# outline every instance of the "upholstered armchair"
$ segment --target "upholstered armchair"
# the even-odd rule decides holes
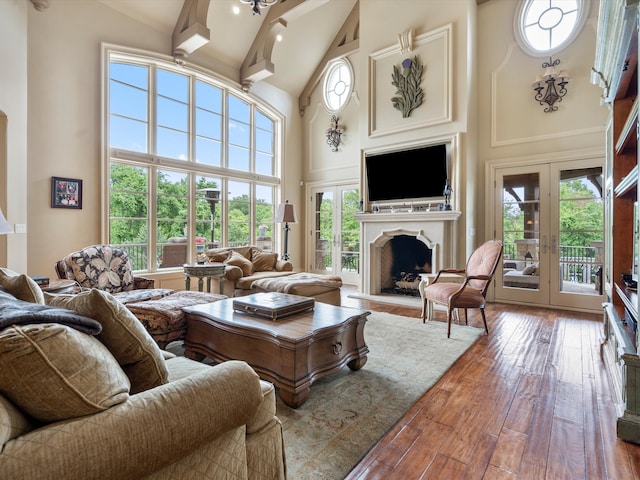
[[[451,323],[454,310],[459,309],[464,309],[465,315],[465,323],[468,325],[467,310],[471,308],[480,309],[485,331],[488,335],[488,328],[485,313],[485,300],[487,291],[503,252],[503,243],[498,240],[490,240],[478,247],[468,259],[465,269],[448,269],[440,270],[432,283],[423,289],[424,313],[427,309],[426,301],[446,306],[448,327],[447,338],[451,336]],[[442,273],[457,274],[463,277],[462,284],[442,282],[441,277]]]
[[[69,254],[55,264],[56,273],[60,279],[70,279],[76,281],[81,288],[95,288],[109,292],[123,303],[128,303],[161,298],[174,292],[170,289],[154,289],[154,279],[134,276],[128,252],[126,250],[108,245],[93,245]]]

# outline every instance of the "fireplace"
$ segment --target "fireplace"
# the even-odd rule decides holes
[[[390,238],[381,248],[381,270],[380,275],[381,293],[385,293],[414,296],[419,296],[418,286],[421,279],[420,274],[432,272],[432,251],[426,243],[414,236],[401,234]]]
[[[389,251],[393,252],[392,239],[399,237],[398,242],[411,242],[419,252],[409,255],[408,259],[401,259],[402,268],[399,272],[410,270],[419,276],[419,269],[435,272],[442,268],[450,268],[455,266],[455,253],[457,249],[457,239],[455,233],[455,224],[461,212],[455,211],[396,211],[392,213],[357,213],[356,218],[362,225],[361,243],[362,247],[361,278],[361,294],[378,295],[388,288],[393,288],[393,255]],[[414,287],[406,283],[402,283],[402,287]],[[419,266],[423,257],[426,262]],[[407,293],[395,291],[391,294]],[[429,263],[425,259],[430,255]],[[420,242],[424,247],[414,243]],[[428,250],[429,254],[423,251]]]

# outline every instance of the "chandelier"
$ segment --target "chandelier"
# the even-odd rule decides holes
[[[268,7],[276,3],[279,0],[240,0],[241,3],[250,5],[252,9],[253,15],[259,15],[261,14],[260,10]]]
[[[566,87],[570,78],[567,70],[562,70],[558,74],[555,68],[561,61],[557,58],[554,62],[550,56],[549,62],[545,62],[541,65],[545,70],[543,75],[538,75],[532,87],[536,93],[534,97],[537,102],[541,105],[548,104],[543,111],[548,112],[558,111],[558,107],[554,103],[561,101],[567,92]]]

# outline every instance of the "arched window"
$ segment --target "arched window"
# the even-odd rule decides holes
[[[347,60],[343,59],[339,59],[331,64],[325,76],[323,86],[323,99],[325,108],[331,112],[337,112],[346,104],[352,91],[353,75],[351,66]]]
[[[523,49],[528,53],[535,56],[542,55],[552,55],[571,43],[580,32],[588,15],[589,0],[521,0],[515,19],[515,31],[518,42]]]
[[[264,250],[276,249],[273,240],[278,232],[274,220],[280,185],[281,116],[234,85],[204,70],[182,66],[145,52],[130,53],[107,48],[105,52],[104,131],[105,185],[107,205],[107,243],[128,249],[135,270],[154,271],[170,268],[180,268],[186,261],[194,261],[209,247],[220,245],[236,246],[255,245]]]

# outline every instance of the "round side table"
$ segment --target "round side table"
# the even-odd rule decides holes
[[[56,280],[51,280],[49,284],[40,286],[43,292],[54,294],[73,293],[76,291],[76,281],[72,280],[64,279],[58,279]]]
[[[219,277],[219,293],[223,294],[224,285],[225,265],[224,263],[212,262],[214,263],[194,264],[186,264],[182,267],[184,268],[186,290],[190,290],[191,277],[195,277],[198,278],[198,291],[203,292],[203,283],[205,276],[207,279],[207,292],[211,293],[211,277]]]

